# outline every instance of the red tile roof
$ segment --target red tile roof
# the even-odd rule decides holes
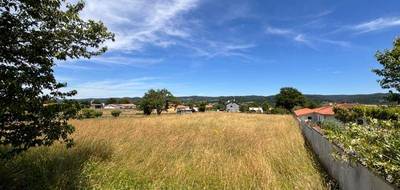
[[[310,114],[315,113],[322,115],[334,115],[333,108],[333,106],[326,106],[322,107],[313,109],[305,108],[297,110],[294,111],[294,112],[296,116],[301,116]]]
[[[313,113],[312,109],[306,108],[302,108],[304,109],[295,110],[294,112],[296,116],[300,116],[305,115],[312,113]]]

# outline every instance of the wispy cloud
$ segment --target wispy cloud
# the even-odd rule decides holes
[[[290,39],[296,42],[304,44],[308,46],[313,47],[313,45],[311,41],[307,39],[305,34],[294,31],[293,29],[279,28],[268,26],[266,29],[266,33],[272,35],[276,35],[285,37]]]
[[[400,17],[394,17],[386,18],[382,17],[374,20],[369,21],[358,24],[350,27],[353,31],[354,30],[358,31],[358,33],[365,33],[380,30],[393,27],[400,26]]]
[[[65,61],[58,61],[56,65],[56,67],[65,69],[76,70],[89,70],[94,68],[98,68],[97,66],[100,64],[106,66],[112,67],[117,65],[122,66],[141,67],[145,67],[163,62],[163,58],[153,58],[139,57],[123,55],[117,56],[104,55],[99,57],[94,57],[90,59],[72,59]],[[96,67],[92,65],[94,65],[95,63]]]
[[[164,60],[160,58],[138,58],[134,57],[114,56],[106,56],[104,57],[96,57],[92,59],[90,59],[97,63],[102,63],[110,65],[115,64],[119,65],[132,66],[144,66],[151,65],[155,64],[160,63]]]
[[[107,45],[113,50],[140,50],[147,45],[153,45],[162,47],[166,47],[174,44],[172,38],[185,38],[190,36],[190,29],[186,26],[183,18],[183,14],[191,10],[197,6],[198,0],[155,0],[150,2],[146,0],[115,0],[111,1],[107,0],[87,0],[85,9],[82,13],[83,18],[94,19],[103,21],[110,29],[112,31],[116,33],[116,41]]]
[[[271,35],[275,35],[284,37],[292,40],[295,42],[303,44],[313,49],[317,50],[317,46],[319,45],[326,44],[338,46],[343,47],[350,47],[351,43],[349,42],[337,40],[327,39],[319,37],[311,36],[305,34],[300,32],[296,32],[295,30],[291,29],[283,28],[279,28],[268,26],[266,29],[266,34]]]
[[[195,56],[206,57],[206,58],[223,57],[240,57],[246,59],[251,59],[249,55],[248,54],[248,50],[252,48],[256,47],[256,45],[252,43],[242,43],[224,42],[207,40],[203,40],[201,41],[193,41],[190,43],[183,43],[182,45],[187,48],[191,49],[195,52]]]
[[[289,29],[285,29],[272,27],[268,26],[266,29],[266,33],[270,34],[279,35],[293,35],[294,33],[295,32]]]
[[[60,68],[74,70],[88,70],[92,69],[92,68],[88,66],[84,66],[80,64],[76,63],[78,62],[64,61],[59,61],[57,62],[56,63],[55,69],[56,68]]]
[[[73,98],[90,98],[113,97],[121,97],[128,96],[132,97],[137,96],[142,96],[144,92],[151,88],[162,88],[166,85],[160,82],[160,78],[148,77],[140,77],[142,78],[125,79],[127,80],[117,79],[119,80],[112,79],[89,81],[83,83],[75,84],[71,83],[66,90],[70,90],[74,89],[78,91],[78,94]]]

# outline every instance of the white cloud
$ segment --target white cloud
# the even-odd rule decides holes
[[[294,33],[293,31],[289,29],[285,29],[272,27],[267,27],[266,29],[266,33],[270,34],[279,35],[293,35]]]
[[[142,58],[118,56],[105,56],[103,57],[97,57],[90,59],[98,63],[102,63],[111,65],[112,64],[122,65],[131,66],[142,66],[151,65],[155,64],[160,63],[164,60],[160,58]]]
[[[74,89],[78,91],[78,94],[72,98],[93,98],[116,97],[123,97],[127,96],[131,97],[138,96],[142,96],[144,92],[151,88],[163,88],[165,84],[159,82],[160,78],[148,77],[143,77],[141,78],[137,78],[124,80],[120,79],[116,80],[115,79],[90,81],[82,83],[76,84],[72,84],[67,87],[66,90],[70,90]]]
[[[392,17],[390,18],[380,18],[359,24],[351,27],[351,29],[358,31],[360,33],[372,32],[373,31],[380,30],[392,27],[400,26],[400,17]]]
[[[197,0],[111,0],[86,0],[86,6],[82,13],[82,17],[88,19],[101,20],[108,26],[110,30],[116,34],[116,41],[107,44],[111,50],[140,50],[145,46],[149,44],[152,45],[164,47],[174,44],[172,38],[185,38],[190,36],[190,31],[183,19],[183,14],[191,10],[197,6]]]
[[[298,42],[305,43],[309,42],[307,41],[309,40],[306,40],[304,35],[302,34],[297,34],[293,39]]]
[[[253,48],[257,45],[250,43],[238,43],[224,42],[207,40],[204,40],[200,41],[193,41],[189,44],[184,44],[186,43],[180,44],[183,46],[187,48],[189,48],[195,51],[195,56],[206,57],[206,58],[223,57],[228,57],[232,56],[239,57],[246,59],[251,59],[249,55],[247,54],[249,49]]]
[[[84,66],[80,64],[79,63],[79,66],[77,62],[63,61],[57,61],[56,64],[55,68],[60,68],[74,70],[90,70],[91,68],[87,66]]]
[[[278,28],[269,26],[266,30],[266,33],[270,35],[275,35],[284,37],[292,40],[298,43],[304,44],[305,45],[313,49],[317,50],[317,45],[326,44],[328,44],[343,47],[349,47],[352,45],[348,42],[344,41],[334,40],[316,37],[314,36],[308,36],[305,34],[296,31],[292,29]]]
[[[93,57],[90,59],[70,59],[66,61],[57,61],[56,66],[57,68],[61,68],[73,70],[89,70],[95,68],[99,65],[93,66],[95,64],[100,64],[106,66],[113,66],[118,65],[125,66],[140,67],[144,67],[156,64],[163,62],[163,58],[150,58],[136,57],[134,56],[130,57],[125,55],[117,56],[110,56],[105,55],[97,57]]]
[[[303,43],[307,45],[311,45],[311,41],[310,41],[305,38],[305,34],[300,33],[295,31],[291,29],[286,29],[282,28],[270,27],[271,26],[267,27],[266,32],[267,34],[274,35],[282,36],[293,40],[294,41],[299,43]]]

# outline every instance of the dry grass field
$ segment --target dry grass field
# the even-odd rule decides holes
[[[11,161],[0,163],[0,169],[1,185],[18,189],[163,189],[326,189],[327,187],[323,177],[310,154],[305,147],[303,138],[292,116],[269,115],[214,113],[202,114],[112,118],[77,120],[70,122],[77,127],[73,136],[76,142],[75,148],[67,150],[63,145],[55,145],[51,147],[33,149]]]

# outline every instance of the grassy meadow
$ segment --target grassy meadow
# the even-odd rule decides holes
[[[57,144],[50,147],[34,148],[10,161],[0,161],[0,189],[327,189],[326,182],[310,152],[306,149],[304,140],[292,116],[276,115],[210,113],[186,115],[169,115],[142,117],[102,118],[70,121],[77,128],[73,136],[77,145],[70,149],[66,149],[64,145]]]

